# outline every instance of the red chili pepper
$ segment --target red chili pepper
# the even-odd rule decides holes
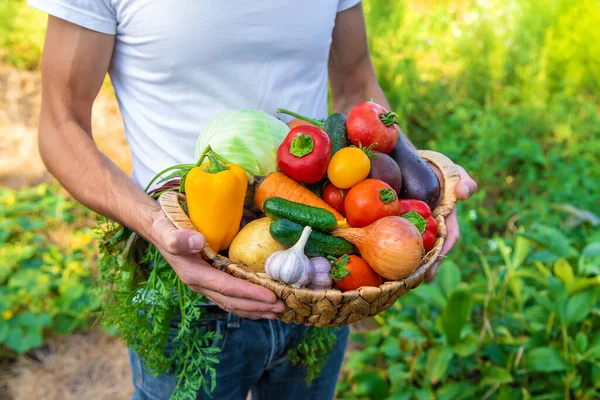
[[[401,215],[406,217],[418,227],[422,231],[423,245],[424,249],[426,252],[432,249],[437,235],[438,226],[435,220],[431,215],[431,211],[428,205],[422,201],[409,199],[400,199],[401,211]],[[414,214],[415,213],[422,217],[422,220],[415,216]],[[412,215],[406,215],[412,212]],[[425,224],[422,223],[424,219]]]
[[[302,125],[291,129],[287,136],[277,150],[277,156],[278,166],[281,172],[293,179],[299,182],[309,184],[315,183],[319,181],[325,176],[332,151],[332,145],[328,135],[321,129],[314,126]]]

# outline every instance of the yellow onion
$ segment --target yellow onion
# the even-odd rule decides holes
[[[380,275],[390,280],[400,280],[406,278],[418,268],[424,251],[422,237],[418,229],[410,221],[398,216],[389,216],[380,219],[366,227],[360,228],[339,227],[332,232],[333,235],[345,239],[357,247],[363,259]]]

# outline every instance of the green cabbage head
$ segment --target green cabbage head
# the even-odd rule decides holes
[[[289,127],[282,121],[262,111],[256,110],[232,110],[223,112],[208,122],[200,134],[196,147],[196,158],[200,157],[208,145],[218,154],[230,162],[239,165],[248,173],[258,176],[265,176],[270,173],[276,171],[277,167],[276,153],[279,146],[289,131]]]

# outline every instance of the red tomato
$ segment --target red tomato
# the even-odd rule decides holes
[[[350,189],[347,194],[344,203],[345,215],[350,226],[353,227],[364,227],[369,225],[382,217],[400,215],[400,203],[394,190],[386,183],[377,179],[366,179]]]
[[[363,286],[372,286],[377,287],[382,284],[382,277],[378,274],[361,258],[355,255],[344,255],[336,260],[332,257],[330,258],[333,267],[329,274],[339,288],[343,291],[347,291],[357,289]]]
[[[344,205],[345,190],[338,188],[332,184],[328,183],[323,190],[323,200],[329,205],[341,214],[345,216]]]
[[[365,148],[370,146],[371,144],[376,143],[373,149],[384,153],[389,153],[395,146],[399,137],[398,128],[395,126],[397,114],[389,111],[382,106],[373,102],[363,102],[355,106],[348,115],[346,125],[348,137],[354,145],[359,146],[359,142]]]

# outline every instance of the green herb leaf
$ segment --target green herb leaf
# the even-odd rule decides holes
[[[449,344],[457,343],[460,340],[462,329],[465,324],[470,317],[472,309],[472,295],[467,285],[463,284],[457,287],[452,291],[442,315],[442,324]]]
[[[429,351],[427,361],[427,371],[429,379],[433,385],[442,380],[446,377],[447,370],[454,355],[454,354],[451,348],[442,346],[438,346]]]
[[[288,356],[293,365],[303,365],[306,369],[306,376],[305,381],[309,386],[314,379],[318,377],[327,361],[337,339],[338,328],[318,327],[313,326],[308,328],[302,336],[298,345],[288,351]]]
[[[544,372],[548,372],[563,371],[567,369],[567,364],[562,358],[560,354],[556,349],[549,347],[539,347],[528,351],[526,354],[526,367],[530,370]]]
[[[579,323],[585,319],[592,310],[596,302],[597,297],[593,291],[586,291],[585,292],[579,293],[575,295],[568,300],[566,311],[565,321],[568,326]]]
[[[461,273],[457,265],[453,261],[449,260],[445,260],[439,267],[436,274],[441,289],[446,298],[448,298],[453,290],[457,287],[461,280]]]
[[[440,387],[436,392],[436,400],[457,400],[470,399],[474,398],[477,391],[477,386],[467,382],[452,382],[447,384]]]
[[[467,357],[474,354],[478,350],[480,346],[479,340],[476,336],[472,335],[468,335],[468,336],[452,345],[452,348],[457,355],[461,357]]]
[[[576,336],[576,341],[575,339],[576,347],[578,352],[584,354],[588,347],[588,340],[587,335],[583,332],[578,332]]]
[[[492,385],[512,383],[513,381],[513,377],[507,369],[498,366],[492,365],[486,368],[483,372],[483,376],[480,385]]]
[[[387,382],[376,372],[365,372],[357,375],[353,377],[353,393],[359,396],[366,396],[370,399],[377,400],[383,400],[389,396],[389,387]]]

